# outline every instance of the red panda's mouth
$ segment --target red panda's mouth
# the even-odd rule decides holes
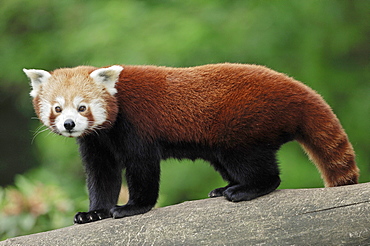
[[[59,135],[70,138],[74,138],[82,136],[84,133],[83,131],[69,130],[64,131],[60,131],[55,127],[53,127],[51,128],[52,132],[53,132]]]
[[[75,118],[73,114],[71,117],[66,117],[62,114],[58,117],[57,117],[55,121],[51,122],[52,123],[50,127],[49,128],[55,133],[62,136],[70,138],[76,138],[81,136],[89,132],[89,128],[91,128],[87,123],[86,119],[83,117],[78,116],[76,117]]]
[[[61,136],[62,135],[66,137],[72,138],[81,137],[79,136],[83,135],[84,132],[79,131],[75,131],[71,130],[73,131],[65,131],[61,132]]]

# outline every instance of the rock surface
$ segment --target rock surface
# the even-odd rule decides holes
[[[332,188],[284,190],[278,190],[270,194],[251,201],[235,203],[227,201],[223,198],[216,198],[185,202],[181,204],[155,209],[145,214],[121,219],[108,219],[88,224],[76,225],[52,231],[13,238],[0,242],[0,246],[11,245],[151,245],[370,245],[370,183]]]

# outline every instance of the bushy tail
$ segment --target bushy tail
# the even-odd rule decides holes
[[[347,135],[341,125],[339,121],[328,105],[324,101],[319,104],[312,104],[305,110],[304,123],[300,130],[297,140],[303,147],[311,159],[320,171],[326,187],[329,187],[354,184],[358,183],[359,170],[355,162],[355,154],[352,146],[348,139]]]

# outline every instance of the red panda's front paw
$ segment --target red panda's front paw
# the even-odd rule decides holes
[[[149,211],[154,206],[143,206],[135,205],[129,204],[131,205],[116,206],[110,210],[110,212],[111,216],[115,219],[120,218],[131,216],[145,213]]]
[[[74,223],[77,224],[81,224],[88,223],[111,217],[109,211],[104,209],[99,209],[101,210],[95,210],[87,212],[79,212],[75,215],[74,219]]]

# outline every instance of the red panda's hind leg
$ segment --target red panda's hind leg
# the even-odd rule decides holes
[[[227,186],[223,187],[217,188],[211,191],[208,195],[208,197],[212,198],[216,197],[220,197],[224,195],[224,191],[230,187],[236,185],[237,183],[236,181],[232,179],[232,178],[227,171],[221,162],[217,161],[212,161],[211,164],[214,168],[215,170],[219,172],[223,179],[229,183]]]
[[[211,192],[216,195],[220,195],[221,192],[228,200],[233,202],[246,201],[265,195],[275,190],[280,184],[279,172],[275,155],[276,151],[262,147],[247,152],[241,151],[229,151],[222,156],[223,168],[227,171],[228,175],[232,181],[227,187],[219,188]]]
[[[226,190],[230,187],[234,186],[236,184],[230,184],[224,187],[217,188],[211,191],[208,195],[208,197],[212,198],[224,196],[224,194],[225,190]]]
[[[247,185],[245,185],[241,184],[232,186],[226,189],[223,193],[223,194],[227,200],[234,202],[245,201],[249,201],[258,197],[269,194],[270,193],[275,190],[280,184],[280,178],[278,177],[274,177],[273,180],[272,185],[268,187],[264,187],[254,188]]]

